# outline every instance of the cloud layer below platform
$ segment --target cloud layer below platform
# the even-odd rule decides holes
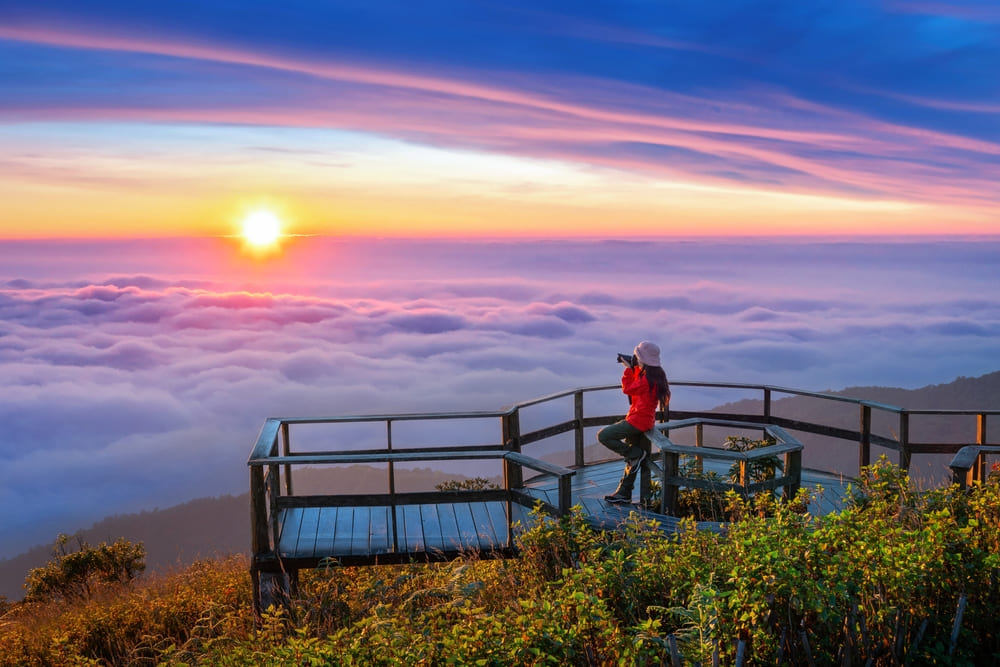
[[[493,243],[309,240],[268,265],[242,263],[218,241],[101,244],[9,243],[0,245],[6,276],[0,276],[0,418],[5,427],[0,449],[7,462],[0,504],[21,509],[0,519],[1,558],[112,513],[123,513],[246,489],[246,456],[264,417],[495,409],[554,391],[617,382],[615,355],[645,338],[659,342],[671,379],[747,382],[821,390],[868,384],[913,387],[996,371],[1000,353],[998,242],[845,243],[769,242],[603,242]],[[698,399],[678,391],[677,406]]]

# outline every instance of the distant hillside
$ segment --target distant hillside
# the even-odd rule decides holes
[[[820,392],[829,394],[875,401],[904,408],[915,409],[950,409],[993,410],[1000,409],[1000,370],[977,378],[960,377],[951,383],[932,385],[912,390],[896,388],[867,386],[850,387],[839,391],[827,390]],[[808,404],[814,399],[798,397],[790,397],[774,401],[775,405],[788,406],[809,410]],[[720,406],[716,410],[728,411],[735,406],[739,410],[746,408],[759,408],[761,401],[745,400]]]
[[[955,410],[1000,410],[1000,371],[975,378],[961,377],[948,384],[931,385],[913,390],[885,387],[852,387],[838,391],[826,391],[822,393],[872,401],[901,408]],[[772,415],[854,430],[859,430],[860,410],[856,405],[812,398],[776,394],[772,403]],[[806,467],[842,472],[853,475],[857,472],[858,448],[854,443],[797,433],[805,446],[803,460]],[[976,434],[975,418],[971,416],[951,417],[930,417],[917,415],[910,418],[910,442],[974,442]],[[942,480],[952,455],[922,455],[914,458],[910,471],[913,478],[936,482]],[[898,418],[895,414],[874,410],[871,427],[876,434],[891,438],[898,438]],[[743,400],[715,407],[717,412],[756,414],[762,413],[762,400]],[[872,461],[884,453],[895,463],[899,455],[894,451],[872,447]]]
[[[250,553],[250,526],[248,494],[197,499],[169,508],[107,517],[89,528],[79,531],[83,539],[92,545],[113,541],[121,537],[133,542],[143,542],[147,551],[147,570],[151,572],[190,563],[194,560],[236,553]],[[304,470],[293,478],[296,492],[321,492],[335,489],[344,493],[360,493],[386,487],[386,470],[367,466],[351,466],[338,469],[320,471]],[[23,584],[28,571],[45,563],[52,558],[52,545],[40,545],[18,556],[0,561],[0,594],[10,599],[20,599],[24,596]],[[432,489],[439,483],[461,477],[424,468],[412,470],[396,470],[398,490]]]

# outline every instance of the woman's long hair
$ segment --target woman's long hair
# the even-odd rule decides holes
[[[644,366],[645,375],[650,387],[656,391],[657,399],[661,406],[665,405],[671,394],[668,380],[665,372],[662,367],[656,366]]]

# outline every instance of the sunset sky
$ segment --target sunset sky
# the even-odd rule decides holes
[[[0,2],[0,238],[205,236],[233,234],[247,212],[265,206],[281,218],[287,233],[370,236],[615,236],[773,234],[996,234],[1000,196],[1000,6],[992,0],[697,2],[328,2],[45,0]]]

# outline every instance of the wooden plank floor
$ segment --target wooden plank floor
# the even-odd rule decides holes
[[[513,513],[512,519],[523,530],[531,521],[530,509],[515,503],[483,502],[362,507],[287,508],[279,513],[279,554],[282,559],[308,563],[329,558],[347,562],[370,562],[423,556],[448,557],[471,552],[486,554],[511,548],[508,537],[508,511]],[[581,505],[593,525],[603,528],[613,528],[635,512],[658,523],[667,531],[677,530],[678,519],[640,509],[637,505],[618,505],[607,503],[603,498],[614,491],[622,472],[623,462],[619,459],[589,465],[577,471],[572,480],[573,504]],[[808,488],[823,487],[824,493],[809,509],[814,513],[827,513],[842,507],[849,479],[829,473],[803,470],[802,485]],[[525,482],[527,494],[557,505],[557,486],[555,478],[539,477]],[[704,529],[718,529],[718,524],[700,524]],[[633,498],[638,501],[638,484]]]
[[[583,504],[589,514],[600,520],[602,513],[612,518],[620,516],[622,511],[638,510],[637,505],[612,505],[603,501],[603,497],[615,490],[623,471],[623,463],[621,459],[590,464],[576,471],[572,479],[573,504]],[[813,514],[827,514],[843,507],[848,485],[853,479],[837,474],[807,469],[802,470],[801,487],[813,490],[822,487],[822,495],[810,504],[809,509]],[[555,480],[543,477],[539,477],[525,481],[528,492],[553,502],[557,491]],[[727,462],[707,460],[703,463],[705,471],[713,471],[725,477],[729,469]],[[632,499],[638,503],[638,479]]]
[[[445,557],[471,552],[486,553],[510,548],[508,537],[508,511],[513,512],[513,521],[527,526],[530,510],[515,503],[495,501],[463,503],[359,507],[296,507],[283,510],[279,513],[279,554],[282,559],[306,561],[330,558],[352,562],[390,555],[436,556]]]

